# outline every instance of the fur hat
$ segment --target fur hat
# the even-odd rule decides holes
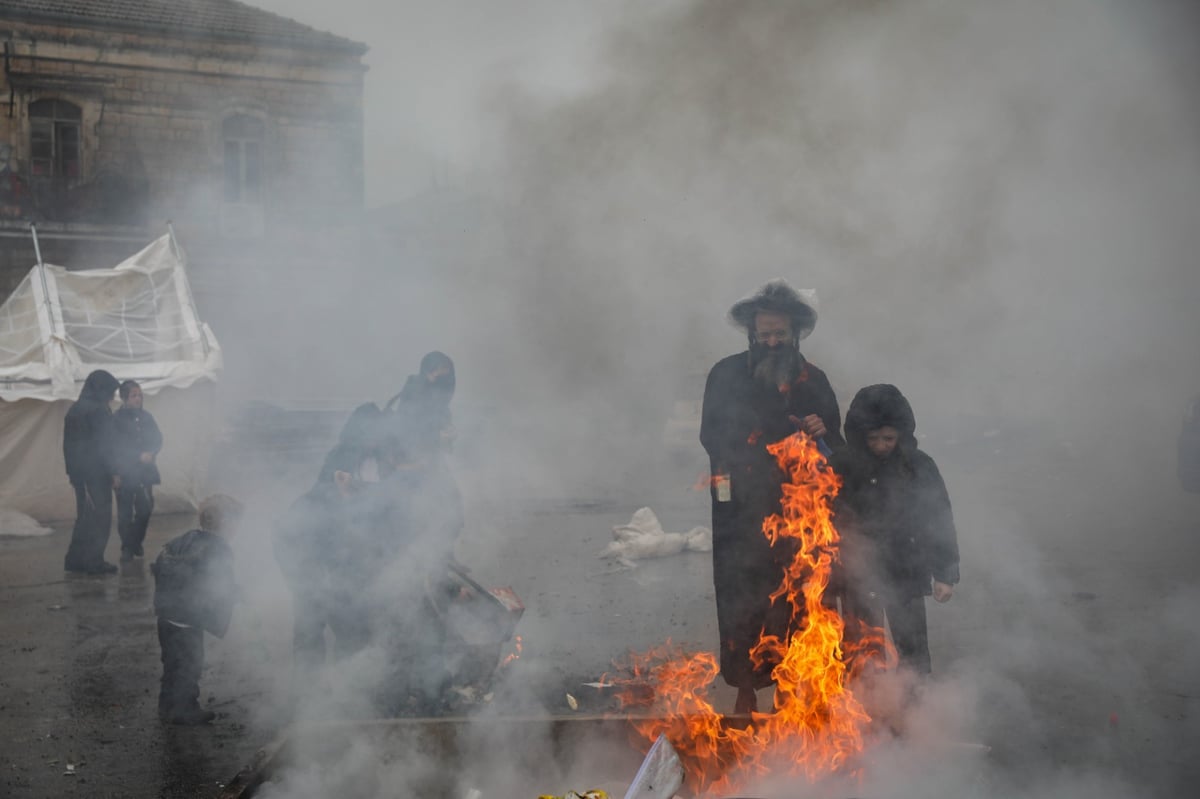
[[[729,313],[730,321],[748,332],[753,333],[756,315],[760,312],[770,312],[783,314],[791,318],[794,334],[798,340],[806,338],[815,327],[817,320],[817,299],[815,289],[796,290],[781,277],[768,282],[755,294],[739,301],[733,305]]]

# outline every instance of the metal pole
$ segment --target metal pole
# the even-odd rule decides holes
[[[46,278],[45,267],[42,256],[35,223],[30,222],[30,230],[37,260],[39,276],[42,287],[44,302],[49,310],[50,305],[48,287]]]
[[[43,265],[39,242],[36,229],[36,224],[30,221],[30,230],[35,250],[38,265],[41,266]]]
[[[184,257],[178,244],[177,238],[173,227],[173,223],[171,220],[167,220],[167,224],[170,240],[174,254],[177,259],[182,265],[184,262]]]

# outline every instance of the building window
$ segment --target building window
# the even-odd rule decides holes
[[[264,135],[264,123],[260,119],[239,113],[224,119],[222,126],[222,136],[224,144],[224,200],[228,203],[259,204],[262,200],[262,151]]]
[[[65,101],[54,99],[43,99],[30,104],[29,111],[31,126],[31,167],[33,177],[56,178],[74,180],[80,177],[81,108]]]

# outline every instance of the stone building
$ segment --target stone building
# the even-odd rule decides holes
[[[194,281],[213,284],[213,271],[252,258],[270,242],[302,240],[358,215],[363,206],[363,58],[366,46],[232,0],[3,0],[0,4],[3,73],[0,86],[0,301],[35,261],[28,222],[36,222],[44,260],[72,268],[111,265],[162,233],[169,219],[192,258]]]

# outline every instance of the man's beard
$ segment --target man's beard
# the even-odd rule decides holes
[[[794,382],[799,373],[800,359],[799,351],[793,346],[782,344],[772,347],[756,344],[751,347],[754,379],[763,385],[777,390],[787,386]]]

